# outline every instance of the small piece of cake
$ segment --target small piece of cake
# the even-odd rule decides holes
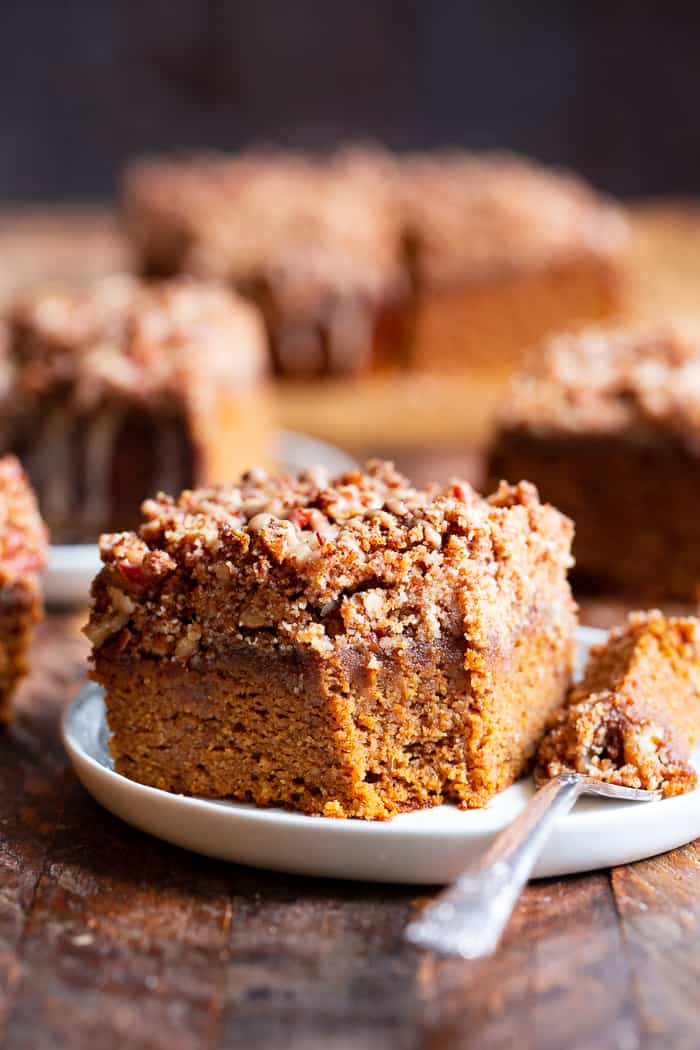
[[[528,769],[548,717],[563,701],[569,678],[576,613],[567,579],[573,526],[556,509],[540,503],[532,486],[503,487],[486,501],[463,482],[445,489],[415,489],[387,463],[329,480],[316,471],[295,478],[250,472],[239,487],[183,493],[177,501],[163,497],[143,504],[146,521],[138,532],[102,537],[103,569],[96,579],[87,634],[93,645],[93,678],[104,687],[116,770],[138,781],[172,791],[276,805],[332,816],[383,819],[401,811],[453,802],[465,807],[481,807]]]
[[[414,367],[427,370],[458,369],[473,363],[511,366],[544,337],[580,321],[598,321],[618,313],[623,299],[623,255],[628,229],[621,208],[597,194],[580,179],[510,155],[454,153],[411,158],[404,163],[403,178],[407,231],[412,253],[416,298],[414,344],[411,359]]]
[[[36,290],[20,295],[9,309],[0,383],[0,449],[19,455],[36,489],[42,511],[56,541],[95,539],[103,530],[132,527],[140,520],[140,502],[155,490],[177,491],[190,485],[233,480],[252,463],[266,459],[269,432],[263,379],[267,370],[263,329],[255,308],[221,288],[184,279],[148,285],[127,276],[114,276],[81,290]]]
[[[282,376],[311,377],[361,372],[400,355],[408,281],[402,267],[399,213],[381,169],[382,162],[371,153],[341,154],[329,161],[278,152],[247,151],[238,156],[212,155],[180,160],[144,160],[132,167],[125,178],[124,201],[125,218],[143,273],[165,275],[184,273],[223,280],[258,304],[266,320],[270,355],[275,372]]]
[[[540,781],[569,771],[584,774],[616,785],[661,791],[667,796],[688,792],[696,786],[697,775],[689,760],[700,738],[700,623],[696,619],[667,618],[657,611],[631,614],[626,625],[613,630],[607,643],[593,648],[582,681],[571,689],[565,707],[555,715],[539,748],[536,775]]]
[[[41,618],[41,598],[38,575],[45,565],[47,534],[38,511],[33,493],[19,463],[12,455],[0,457],[0,725],[10,721],[12,696],[18,681],[27,671],[26,655],[33,625]]]
[[[518,379],[505,406],[490,457],[489,478],[527,479],[576,522],[576,579],[581,587],[690,600],[697,599],[700,585],[700,544],[693,501],[700,465],[700,349],[697,343],[669,326],[648,324],[610,329],[592,329],[553,340]]]

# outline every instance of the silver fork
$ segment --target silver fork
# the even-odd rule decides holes
[[[449,955],[472,959],[490,954],[497,946],[523,888],[527,882],[537,859],[557,820],[568,812],[583,793],[624,800],[646,802],[662,799],[662,792],[628,788],[612,785],[581,774],[560,774],[543,785],[513,822],[499,834],[481,859],[465,871],[450,888],[442,892],[406,929],[405,938],[415,945]]]

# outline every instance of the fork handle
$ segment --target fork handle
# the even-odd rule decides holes
[[[441,952],[474,958],[489,954],[497,945],[518,899],[557,820],[571,809],[582,790],[581,779],[562,775],[552,779],[536,792],[522,812],[496,839],[480,861],[461,875],[452,887],[440,894],[407,929],[406,936],[410,942]]]

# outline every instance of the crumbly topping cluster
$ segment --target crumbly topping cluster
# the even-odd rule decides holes
[[[155,248],[175,256],[180,270],[245,282],[262,278],[289,301],[339,289],[375,294],[406,286],[406,244],[415,249],[417,266],[426,280],[441,281],[511,268],[538,267],[581,255],[611,255],[618,251],[627,233],[620,209],[608,203],[579,180],[512,156],[453,153],[396,157],[381,150],[357,148],[322,157],[274,152],[248,151],[231,158],[223,155],[176,160],[145,160],[131,168],[125,183],[125,209],[134,240],[148,253]]]
[[[630,429],[667,429],[687,432],[700,430],[700,345],[672,326],[646,323],[612,328],[592,327],[576,333],[556,336],[530,360],[528,367],[515,381],[501,420],[504,427],[523,427],[536,432],[615,432]]]
[[[11,455],[0,457],[0,584],[5,584],[26,574],[40,571],[45,564],[47,543],[47,532],[40,516],[32,489],[17,459]]]
[[[244,287],[263,282],[289,310],[301,309],[338,291],[372,297],[402,291],[406,280],[401,268],[399,213],[379,166],[357,154],[341,154],[327,162],[280,152],[251,151],[236,157],[209,155],[180,161],[154,160],[137,163],[127,175],[125,187],[126,217],[137,243],[165,237],[179,246],[178,268],[185,272],[232,281]]]
[[[367,473],[350,472],[331,480],[320,469],[297,476],[270,476],[261,470],[248,471],[239,487],[184,491],[177,501],[162,495],[143,504],[146,523],[141,527],[135,550],[160,550],[176,560],[216,558],[233,535],[250,551],[292,568],[321,594],[337,587],[340,573],[345,587],[370,567],[384,574],[389,564],[413,548],[420,547],[444,559],[444,545],[455,531],[469,537],[471,553],[478,551],[484,560],[497,560],[493,537],[504,510],[518,504],[531,510],[542,510],[533,487],[524,484],[513,489],[504,485],[491,503],[482,499],[466,482],[456,482],[447,488],[414,489],[389,463],[370,462]],[[113,538],[103,538],[103,552],[112,551]],[[120,533],[116,543],[129,542]]]
[[[629,703],[635,703],[638,694],[647,688],[647,669],[662,660],[670,660],[672,651],[676,653],[674,667],[690,685],[695,693],[700,697],[700,621],[693,617],[667,617],[658,609],[631,612],[622,624],[612,628],[605,643],[592,647],[582,680],[571,688],[568,700],[573,704],[585,699],[591,694],[608,691],[626,695]]]
[[[541,781],[563,773],[576,772],[614,785],[647,790],[662,790],[667,797],[692,790],[697,782],[697,776],[689,764],[678,757],[670,746],[664,725],[649,719],[633,719],[623,698],[615,693],[601,693],[588,696],[558,713],[555,724],[551,727],[540,748],[537,777]]]
[[[538,268],[577,256],[607,256],[617,253],[628,235],[622,209],[605,200],[577,177],[544,167],[509,154],[473,155],[455,152],[439,156],[421,156],[407,159],[402,178],[406,223],[420,250],[424,276],[437,282],[468,276],[481,276],[508,268],[514,270]]]
[[[163,609],[164,593],[183,594],[183,578],[198,587],[210,584],[227,594],[226,607],[236,629],[274,628],[279,637],[327,648],[338,637],[371,640],[382,648],[409,644],[411,640],[471,632],[473,644],[487,647],[519,629],[501,596],[504,590],[526,602],[536,584],[534,572],[548,565],[562,598],[562,621],[572,616],[569,592],[563,597],[565,572],[570,564],[571,524],[553,508],[540,503],[533,486],[523,483],[515,488],[504,485],[486,501],[466,483],[457,481],[445,488],[416,489],[388,463],[371,462],[365,473],[351,472],[330,480],[321,471],[310,471],[295,478],[252,471],[234,488],[184,492],[177,501],[161,496],[144,504],[145,523],[138,532],[102,537],[101,552],[106,567],[96,582],[90,637],[96,646],[129,620],[131,613],[119,609],[115,591],[128,595],[130,601]],[[179,605],[178,619],[192,619]],[[183,631],[171,624],[173,636]]]
[[[634,611],[629,613],[624,623],[613,627],[610,631],[608,644],[626,638],[637,638],[644,633],[660,640],[669,630],[675,631],[686,647],[686,656],[692,662],[688,670],[700,673],[700,621],[695,617],[665,616],[658,608],[645,611]],[[599,654],[606,646],[600,645],[592,648],[591,655]],[[698,683],[700,689],[700,677]]]
[[[150,285],[123,274],[101,279],[88,289],[38,289],[20,294],[8,308],[5,389],[11,407],[16,397],[31,398],[55,389],[69,389],[77,407],[87,410],[107,394],[124,394],[137,399],[169,399],[197,383],[200,373],[225,385],[246,386],[258,378],[265,368],[265,341],[255,309],[232,296],[228,290],[211,284],[198,284],[183,277]]]

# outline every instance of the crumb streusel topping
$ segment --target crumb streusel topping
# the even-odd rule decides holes
[[[533,565],[551,565],[553,579],[570,565],[571,523],[552,507],[541,503],[532,485],[502,486],[494,496],[484,500],[466,483],[457,481],[446,487],[415,488],[389,464],[372,461],[365,472],[353,471],[329,480],[322,471],[275,477],[251,470],[238,487],[184,492],[176,501],[163,495],[143,505],[146,520],[139,532],[103,536],[100,548],[105,567],[96,582],[89,635],[96,647],[130,621],[139,602],[139,629],[151,635],[160,630],[163,651],[176,656],[186,620],[219,617],[219,629],[230,632],[273,628],[281,641],[303,638],[318,649],[369,639],[378,651],[467,634],[474,649],[492,647],[511,639],[523,624],[512,622],[501,598],[504,589],[534,603]],[[217,602],[194,599],[182,590],[185,577],[190,591],[213,586],[229,596],[227,607],[212,611]],[[561,610],[561,624],[571,621],[571,602]]]
[[[610,327],[590,327],[579,332],[556,336],[532,357],[527,368],[515,380],[500,420],[505,427],[521,427],[536,432],[584,432],[605,433],[626,430],[662,429],[697,433],[700,429],[700,346],[671,325],[645,324]]]
[[[125,179],[125,214],[137,243],[160,241],[168,249],[176,248],[181,270],[241,282],[262,276],[290,308],[312,295],[316,299],[336,289],[373,295],[406,288],[406,240],[417,248],[421,277],[438,283],[526,268],[535,269],[578,257],[615,255],[628,235],[622,210],[606,200],[577,178],[511,155],[454,153],[397,157],[377,147],[358,147],[318,156],[252,149],[233,156],[211,154],[177,159],[149,158],[133,166]]]
[[[181,269],[190,273],[227,280],[244,286],[259,279],[273,288],[278,302],[293,312],[340,291],[373,297],[403,290],[406,281],[401,269],[399,210],[386,178],[381,178],[379,160],[363,162],[361,154],[341,153],[331,160],[275,151],[252,150],[236,156],[209,154],[177,160],[149,159],[134,165],[126,179],[126,210],[137,240],[148,234],[151,222],[156,237],[160,225],[176,231],[182,248]]]
[[[196,383],[206,358],[206,376],[217,378],[222,385],[247,385],[259,378],[266,368],[264,337],[256,309],[221,286],[193,282],[185,278],[147,284],[124,274],[101,279],[87,289],[63,289],[41,288],[20,294],[8,309],[4,386],[12,407],[17,397],[30,399],[53,390],[70,390],[73,403],[86,411],[106,396],[124,394],[136,399],[170,399]]]
[[[481,276],[504,270],[535,269],[577,256],[609,255],[618,251],[628,232],[621,208],[608,202],[575,176],[547,168],[510,154],[474,154],[455,152],[442,155],[409,157],[402,170],[402,187],[407,225],[424,254],[422,266],[425,276],[437,282],[468,276]]]

